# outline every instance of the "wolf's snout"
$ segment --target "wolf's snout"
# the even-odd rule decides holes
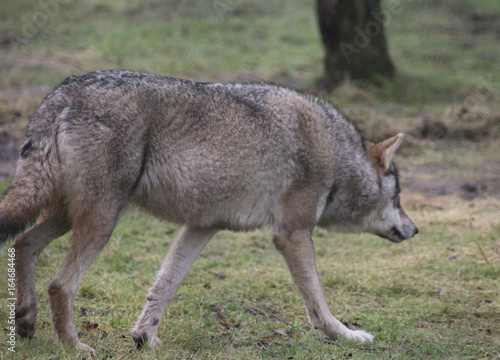
[[[418,227],[415,226],[414,228],[414,232],[412,237],[413,237],[419,233],[419,231]]]
[[[411,225],[407,225],[403,227],[402,236],[403,240],[411,239],[412,238],[417,234],[419,233],[419,230],[417,226],[412,223]]]
[[[410,238],[411,238],[418,234],[419,233],[419,229],[418,228],[413,221],[409,218],[408,219],[410,223],[406,225],[410,228],[408,232],[410,233],[409,239]]]
[[[417,234],[419,233],[419,229],[412,223],[410,224],[405,224],[402,226],[394,226],[388,230],[384,232],[375,232],[375,234],[392,242],[397,243],[413,238]]]

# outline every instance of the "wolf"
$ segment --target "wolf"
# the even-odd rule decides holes
[[[213,235],[221,229],[244,231],[269,225],[273,227],[272,241],[283,257],[305,305],[311,325],[333,339],[342,338],[361,341],[373,341],[374,336],[361,330],[350,330],[329,311],[316,268],[312,234],[315,225],[337,232],[368,232],[397,243],[414,236],[419,231],[400,205],[398,171],[392,159],[404,136],[400,134],[378,143],[368,142],[338,109],[312,96],[271,84],[203,83],[123,70],[114,70],[69,77],[47,96],[30,119],[13,180],[0,201],[0,238],[2,242],[17,235],[13,244],[16,258],[16,331],[22,337],[33,337],[36,329],[35,265],[40,254],[51,241],[72,230],[71,246],[66,259],[48,287],[53,324],[59,341],[92,351],[91,347],[79,341],[73,320],[73,302],[84,273],[101,253],[121,216],[130,205],[135,205],[146,213],[181,226],[177,235],[146,298],[146,304],[132,332],[136,346],[161,344],[157,331],[159,322],[194,261]]]

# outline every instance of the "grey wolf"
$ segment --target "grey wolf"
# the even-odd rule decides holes
[[[419,231],[400,206],[398,176],[393,157],[403,138],[402,133],[379,143],[370,143],[336,108],[311,96],[273,85],[201,83],[127,71],[104,71],[68,78],[46,97],[30,119],[13,181],[0,200],[0,237],[2,241],[19,234],[13,244],[16,254],[16,331],[22,337],[33,337],[36,328],[35,266],[38,256],[51,241],[73,229],[72,244],[66,259],[48,288],[53,323],[59,340],[82,349],[92,349],[79,341],[72,316],[76,292],[85,271],[98,257],[110,237],[117,222],[130,204],[157,218],[180,224],[181,228],[164,261],[156,280],[146,298],[146,305],[132,332],[136,344],[158,345],[157,329],[164,312],[196,258],[213,235],[220,229],[239,231],[272,225],[274,246],[282,254],[305,305],[311,325],[333,339],[342,338],[372,342],[373,336],[361,330],[350,330],[330,313],[316,269],[312,233],[316,225],[338,232],[369,232],[396,243],[412,237]],[[34,226],[22,232],[32,222]]]

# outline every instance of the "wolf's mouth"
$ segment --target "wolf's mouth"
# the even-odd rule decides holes
[[[398,228],[394,226],[394,227],[391,228],[391,235],[393,235],[401,241],[405,240],[408,238],[402,234]]]
[[[388,233],[388,234],[377,233],[376,235],[395,243],[399,243],[405,240],[409,239],[413,237],[419,232],[418,228],[415,227],[412,234],[408,236],[409,235],[404,235],[398,228],[394,226],[391,229]]]
[[[391,229],[387,234],[381,233],[376,233],[377,236],[381,237],[390,241],[394,243],[399,243],[409,238],[405,236],[394,226]]]

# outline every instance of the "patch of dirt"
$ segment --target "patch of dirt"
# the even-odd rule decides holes
[[[460,177],[427,178],[417,177],[409,178],[404,181],[403,190],[404,192],[413,193],[420,193],[429,196],[440,196],[456,194],[466,200],[472,200],[476,198],[495,197],[500,196],[500,176],[492,176],[490,177],[478,180],[473,180]]]
[[[471,32],[474,34],[479,34],[491,32],[495,33],[500,40],[500,14],[484,14],[474,13],[469,17],[472,23],[472,27]]]
[[[402,110],[369,105],[365,106],[350,107],[342,110],[345,115],[358,126],[366,137],[372,141],[380,141],[397,133],[402,132],[409,136],[406,143],[414,142],[418,147],[420,142],[441,140],[448,141],[469,141],[477,143],[487,140],[500,138],[500,112],[484,106],[472,106],[458,105],[452,106],[441,113],[411,117],[402,115]]]
[[[457,195],[466,200],[472,200],[477,198],[500,197],[500,162],[496,161],[500,145],[498,140],[486,140],[482,143],[467,141],[431,141],[421,141],[419,145],[423,152],[429,152],[424,156],[424,160],[411,160],[411,156],[402,158],[397,161],[402,173],[402,189],[404,193],[419,193],[428,196],[434,196]],[[439,154],[448,154],[448,156],[439,157]],[[431,151],[424,149],[434,147]],[[442,159],[436,161],[436,157]]]
[[[9,38],[10,37],[2,36],[4,37],[0,37],[0,49],[10,47],[12,44],[13,46],[14,41]]]
[[[14,174],[18,157],[19,146],[21,142],[23,135],[23,131],[5,130],[0,130],[0,178],[8,177]]]
[[[467,140],[478,141],[487,138],[497,138],[500,134],[500,113],[481,107],[475,107],[469,108],[465,106],[459,106],[451,108],[442,115],[435,117],[424,117],[420,125],[415,128],[413,135],[419,137],[426,139],[439,140],[443,139],[456,140]]]
[[[33,86],[19,87],[11,87],[4,89],[0,89],[0,130],[6,130],[2,127],[9,124],[18,128],[25,128],[26,124],[40,102],[52,89],[50,86],[32,85]]]
[[[25,132],[26,124],[40,102],[52,89],[50,86],[45,86],[33,85],[22,87],[12,87],[4,89],[0,89],[0,178],[10,177],[14,174],[19,153],[19,149]]]

